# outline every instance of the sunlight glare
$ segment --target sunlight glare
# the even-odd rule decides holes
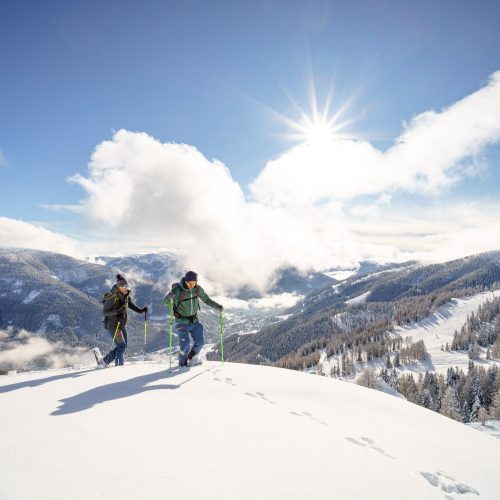
[[[353,119],[341,120],[342,115],[346,112],[350,102],[348,101],[341,104],[334,113],[331,109],[332,95],[330,90],[324,105],[323,109],[319,109],[316,92],[312,84],[309,99],[310,103],[308,113],[293,99],[289,96],[292,103],[299,113],[299,119],[295,120],[277,113],[281,121],[285,123],[289,130],[284,136],[292,141],[318,149],[323,150],[337,141],[350,139],[354,139],[354,135],[348,133],[345,129],[358,119]]]

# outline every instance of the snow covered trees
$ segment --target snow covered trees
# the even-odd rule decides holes
[[[363,386],[374,389],[379,389],[380,386],[378,378],[374,370],[370,368],[366,368],[361,375],[357,380],[356,383]]]
[[[469,359],[476,360],[480,358],[480,351],[479,347],[488,348],[493,345],[498,341],[500,330],[500,297],[496,297],[491,300],[489,300],[479,307],[476,313],[471,313],[464,325],[461,327],[460,332],[456,331],[454,337],[451,347],[452,350],[467,350],[469,355]]]
[[[456,387],[451,386],[447,388],[442,401],[441,414],[448,417],[458,421],[462,421],[462,416],[460,407],[460,403],[458,397]]]
[[[450,368],[445,376],[427,372],[419,377],[416,383],[412,374],[404,374],[397,378],[398,390],[410,401],[425,407],[461,422],[473,422],[484,419],[486,414],[493,418],[500,419],[500,371],[495,365],[487,370],[472,364],[466,375],[462,370]],[[395,387],[394,373],[391,378],[391,386]]]

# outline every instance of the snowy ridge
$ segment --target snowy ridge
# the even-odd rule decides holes
[[[443,499],[498,498],[500,451],[497,439],[405,401],[349,383],[271,367],[211,362],[193,368],[168,371],[165,362],[129,364],[119,368],[52,371],[0,377],[0,400],[5,411],[0,412],[0,439],[4,459],[0,474],[0,499],[135,499],[139,498],[252,499]]]

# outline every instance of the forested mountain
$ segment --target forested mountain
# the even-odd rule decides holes
[[[167,252],[119,257],[98,257],[95,264],[51,252],[12,248],[0,248],[0,330],[11,327],[13,334],[18,328],[55,340],[63,341],[68,346],[92,346],[96,344],[106,349],[110,342],[102,326],[101,303],[102,294],[113,286],[117,272],[124,274],[132,286],[132,298],[138,306],[149,305],[147,347],[149,351],[165,347],[168,343],[168,310],[165,306],[163,300],[172,283],[179,281],[186,270],[175,254]],[[300,293],[326,283],[335,283],[335,280],[320,273],[302,273],[295,269],[285,268],[271,277],[269,283],[273,293],[292,292]],[[132,352],[143,348],[143,317],[132,312],[129,316],[130,331],[129,342]],[[208,341],[215,340],[219,337],[219,325],[218,314],[209,308],[202,306],[200,316],[205,326],[205,336]],[[250,320],[262,323],[258,309],[253,311]]]
[[[69,345],[92,346],[96,344],[105,348],[110,344],[102,325],[101,302],[102,295],[114,285],[117,272],[125,274],[132,287],[132,299],[140,307],[147,304],[150,310],[148,325],[148,344],[150,349],[156,349],[167,345],[167,309],[162,302],[172,277],[177,274],[177,261],[169,254],[156,254],[115,258],[100,257],[98,261],[107,265],[98,265],[55,253],[35,250],[1,248],[0,253],[0,329],[23,329],[54,340],[60,340]],[[129,318],[129,343],[132,351],[143,347],[143,316],[130,311]],[[202,314],[207,315],[207,323],[212,326],[213,335],[217,335],[217,321],[213,314],[207,313],[206,308]]]
[[[67,256],[47,252],[17,249],[0,249],[0,328],[11,326],[42,334],[47,332],[58,333],[68,342],[77,341],[90,335],[95,335],[98,330],[102,329],[100,295],[109,286],[112,275],[109,270],[101,266],[80,261]]]
[[[441,264],[423,265],[413,262],[382,268],[362,276],[354,276],[332,286],[326,286],[312,292],[288,312],[292,315],[285,320],[264,328],[254,335],[233,335],[226,340],[225,351],[228,358],[237,361],[273,364],[294,368],[314,365],[318,361],[319,349],[327,348],[329,352],[335,352],[344,346],[378,342],[396,325],[417,321],[453,297],[461,297],[500,286],[500,252],[490,252]]]

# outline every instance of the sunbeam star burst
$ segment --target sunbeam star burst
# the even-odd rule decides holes
[[[296,120],[275,112],[278,117],[286,126],[290,130],[283,135],[291,141],[310,146],[323,148],[328,145],[336,141],[349,139],[353,139],[356,137],[346,131],[347,127],[358,120],[356,119],[342,119],[348,108],[349,104],[349,100],[339,106],[334,113],[331,109],[331,92],[329,92],[323,109],[319,109],[315,90],[311,90],[310,95],[310,111],[306,112],[294,99],[289,96],[291,102],[299,114],[299,118]]]

